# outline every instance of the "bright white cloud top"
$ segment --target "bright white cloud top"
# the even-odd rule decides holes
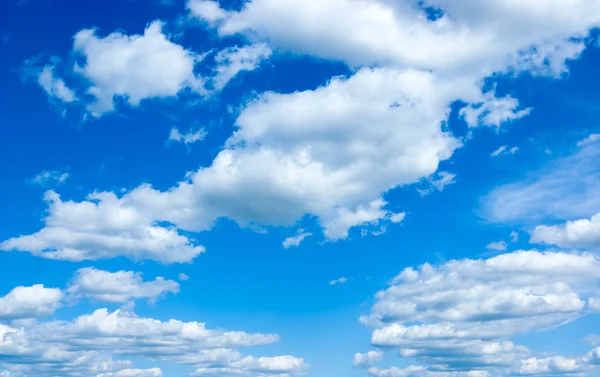
[[[371,369],[369,373],[379,376],[438,376],[451,375],[482,376],[524,374],[531,375],[583,373],[599,366],[594,351],[577,359],[567,359],[561,356],[539,359],[529,350],[510,341],[514,335],[550,329],[567,323],[581,316],[597,312],[598,308],[594,303],[600,291],[600,258],[593,254],[542,252],[534,251],[518,251],[484,260],[463,260],[451,261],[439,266],[425,264],[417,269],[407,268],[396,277],[389,288],[378,293],[370,315],[361,318],[362,322],[373,327],[371,342],[373,346],[397,348],[402,356],[414,358],[428,367],[413,369]],[[357,356],[354,364],[369,365],[364,356]]]

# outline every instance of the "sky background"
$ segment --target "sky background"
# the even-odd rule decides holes
[[[1,169],[0,284],[0,376],[186,376],[194,372],[203,376],[426,376],[582,375],[597,376],[600,297],[599,280],[600,214],[600,131],[599,50],[596,27],[600,24],[600,5],[596,0],[556,1],[521,6],[509,0],[494,0],[480,6],[469,0],[453,4],[447,1],[326,0],[282,3],[267,0],[204,2],[136,0],[75,1],[3,0],[0,5]],[[131,345],[99,346],[124,335],[64,330],[65,339],[52,339],[44,323],[62,327],[101,308],[133,318],[206,322],[208,328],[280,335],[279,341],[261,345],[202,346],[182,336],[145,332],[134,336],[140,342],[161,339],[175,342],[189,357],[218,348],[237,349],[244,355],[269,358],[289,354],[289,359],[255,359],[182,362],[163,350]],[[476,326],[487,323],[502,334],[483,341],[511,342],[529,351],[509,349],[505,361],[482,362],[480,345],[468,343],[476,356],[451,356],[422,339],[409,348],[377,341],[373,332],[390,325],[441,324]],[[513,267],[478,276],[478,268],[464,267],[457,281],[491,288],[480,296],[456,289],[454,298],[439,299],[434,293],[444,291],[422,272],[421,293],[376,296],[377,292],[418,283],[393,279],[406,268],[430,264],[440,266],[436,273],[448,277],[455,260],[491,260],[500,254]],[[59,371],[75,353],[90,351],[94,357],[133,361],[130,367],[83,365]],[[226,172],[212,162],[230,150],[240,169]],[[429,296],[409,319],[391,309]],[[358,365],[354,354],[383,349],[384,359]],[[324,177],[291,161],[305,150]],[[186,241],[159,240],[145,231],[166,228]],[[145,183],[162,196],[133,199],[131,193]],[[117,206],[89,199],[93,192],[114,192]],[[65,359],[41,354],[40,347],[72,351]],[[441,313],[445,308],[479,312],[470,318]],[[490,294],[504,289],[516,299],[496,303]],[[43,199],[50,189],[62,198],[55,208]],[[105,217],[87,215],[90,206],[106,205]],[[402,357],[401,349],[421,349],[426,356]],[[333,87],[331,96],[312,99],[311,92]],[[98,280],[86,285],[85,272],[105,272]],[[117,207],[139,216],[126,225]],[[151,39],[148,30],[156,19],[164,23]],[[524,360],[537,359],[535,371],[526,370]],[[190,257],[186,252],[201,245],[206,251]],[[78,249],[77,257],[50,252]],[[22,296],[12,289],[38,286]],[[378,323],[361,324],[360,316],[369,316]],[[229,139],[238,130],[247,130],[238,140]],[[376,105],[398,97],[398,105]],[[518,250],[534,258],[522,263]],[[190,183],[194,193],[175,189]],[[368,207],[375,200],[385,200],[385,206]],[[265,150],[276,156],[253,159]],[[103,97],[113,108],[97,107]],[[555,315],[548,326],[535,323]],[[114,239],[133,240],[124,248]],[[79,31],[96,29],[84,39]],[[400,371],[413,364],[423,369]]]

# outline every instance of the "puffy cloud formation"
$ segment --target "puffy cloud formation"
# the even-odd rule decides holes
[[[93,300],[122,303],[134,299],[146,299],[153,301],[169,293],[179,293],[179,283],[159,277],[152,281],[144,282],[141,273],[137,273],[132,271],[120,271],[113,273],[93,268],[84,268],[78,270],[71,284],[67,290],[68,293],[76,297],[86,297]]]
[[[94,29],[81,30],[74,36],[74,51],[85,57],[85,64],[75,66],[75,71],[89,80],[92,85],[87,92],[96,98],[96,102],[89,105],[88,110],[95,116],[114,110],[114,97],[124,97],[132,107],[139,105],[141,101],[148,98],[176,96],[183,88],[202,90],[202,81],[194,75],[194,67],[198,57],[192,52],[170,41],[162,31],[162,23],[157,21],[148,25],[143,35],[134,35],[130,36],[117,32],[104,37],[98,37]]]
[[[375,362],[381,361],[383,357],[383,352],[380,350],[373,350],[375,351],[370,351],[364,354],[358,353],[355,354],[353,363],[355,367],[362,367],[369,366]]]
[[[0,298],[0,320],[8,320],[38,318],[52,314],[56,309],[60,307],[63,298],[63,294],[60,289],[52,288],[47,288],[42,285],[35,285],[30,287],[17,287],[12,290],[6,295]]]
[[[109,193],[101,194],[112,199],[97,205],[108,208],[112,202],[143,215],[145,227],[135,233],[131,243],[118,254],[140,259],[154,259],[166,262],[188,261],[202,251],[177,230],[198,231],[210,229],[219,218],[228,218],[243,226],[290,226],[308,214],[316,217],[328,241],[346,238],[353,227],[382,229],[397,218],[382,197],[393,188],[429,180],[438,190],[453,182],[455,176],[438,173],[439,164],[450,159],[463,142],[449,132],[446,126],[452,104],[460,101],[465,104],[461,113],[468,125],[498,127],[528,114],[530,110],[510,95],[483,89],[484,79],[492,75],[528,71],[536,75],[561,76],[568,61],[577,58],[585,45],[582,40],[600,21],[599,3],[590,0],[556,0],[546,3],[513,2],[504,0],[455,2],[446,0],[398,3],[385,0],[323,0],[300,1],[254,0],[245,2],[240,10],[224,9],[215,1],[191,0],[187,2],[191,14],[210,24],[223,36],[243,34],[255,43],[249,46],[225,49],[216,55],[214,86],[239,71],[251,69],[270,54],[272,49],[345,62],[354,72],[346,77],[335,77],[316,89],[284,94],[268,92],[255,96],[241,108],[231,137],[209,167],[202,167],[165,192],[143,185],[119,198]],[[100,39],[91,29],[77,34],[75,48],[87,56],[87,64],[78,70],[92,81],[98,105],[111,104],[114,96],[126,97],[133,106],[144,98],[176,95],[183,87],[197,88],[192,61],[196,55],[166,39],[158,23],[150,24],[144,35],[131,37],[116,33]],[[103,230],[85,233],[86,243],[58,237],[48,225],[39,233],[6,241],[1,248],[28,251],[43,256],[74,260],[116,256],[106,242],[117,242]],[[167,77],[123,72],[119,67],[97,63],[128,50],[150,71],[164,67],[167,57],[181,60]],[[82,231],[65,223],[60,230],[69,235]],[[129,83],[140,81],[139,89],[129,88]],[[89,200],[72,204],[88,208]],[[118,227],[118,236],[130,228]],[[170,229],[156,224],[173,223]]]
[[[162,372],[157,368],[144,370],[131,368],[131,362],[113,360],[111,355],[147,357],[165,362],[197,366],[196,375],[229,375],[234,374],[244,376],[292,376],[305,370],[307,366],[303,360],[291,356],[259,357],[243,356],[233,348],[268,344],[278,341],[278,336],[270,334],[253,334],[237,331],[210,330],[202,323],[173,320],[165,321],[139,317],[133,313],[100,309],[88,315],[83,315],[69,322],[56,321],[40,323],[29,327],[18,329],[0,325],[0,356],[4,361],[3,365],[9,376],[59,375],[66,377],[88,375],[107,377],[162,377]]]
[[[143,33],[128,35],[121,32],[114,32],[105,36],[98,35],[96,29],[83,29],[74,36],[73,52],[83,61],[66,70],[84,78],[90,86],[81,90],[95,99],[91,102],[84,98],[80,99],[73,90],[68,87],[63,78],[56,76],[56,69],[60,64],[60,59],[54,58],[52,63],[36,68],[34,59],[27,61],[25,69],[26,76],[34,78],[52,100],[62,104],[84,102],[88,113],[95,117],[114,111],[117,99],[123,99],[131,106],[138,106],[145,99],[175,97],[185,90],[201,96],[224,88],[239,72],[255,70],[262,61],[271,55],[271,51],[267,45],[261,43],[254,45],[229,47],[216,53],[215,60],[216,65],[207,77],[198,76],[194,71],[198,63],[202,61],[208,53],[199,54],[170,40],[168,35],[163,32],[164,23],[160,21],[155,21],[148,24]]]
[[[600,213],[593,215],[590,219],[583,219],[572,221],[567,221],[564,225],[548,226],[537,226],[534,230],[530,242],[535,243],[541,243],[550,245],[554,245],[565,248],[574,248],[597,249],[600,247]]]
[[[115,372],[102,373],[97,375],[97,377],[163,377],[162,371],[158,368],[153,368],[145,370],[139,369],[125,369]]]
[[[135,207],[126,205],[112,193],[92,193],[87,200],[82,202],[62,201],[56,192],[48,191],[44,197],[49,205],[48,215],[45,219],[46,227],[39,232],[31,235],[10,239],[0,244],[0,249],[22,251],[46,258],[75,261],[104,259],[123,255],[135,260],[152,259],[165,263],[188,262],[204,251],[203,247],[193,245],[192,241],[172,227],[157,225],[155,220]]]
[[[364,323],[374,327],[371,342],[376,347],[397,347],[401,356],[414,358],[426,366],[413,369],[372,369],[371,374],[377,376],[464,376],[512,375],[517,370],[519,374],[540,375],[580,373],[593,367],[592,354],[573,360],[557,356],[549,359],[534,358],[531,351],[510,341],[513,335],[555,327],[597,310],[595,295],[600,291],[600,258],[594,254],[527,251],[517,251],[483,260],[455,260],[436,267],[427,263],[417,269],[407,268],[395,278],[389,288],[378,293],[370,315],[360,318]]]
[[[370,65],[390,65],[428,70],[443,70],[455,72],[468,72],[472,70],[486,74],[508,68],[533,70],[537,73],[561,74],[565,69],[565,60],[578,57],[584,47],[582,41],[569,38],[586,36],[589,29],[600,24],[600,5],[592,0],[559,0],[537,3],[494,0],[484,3],[474,0],[458,2],[447,0],[431,0],[420,2],[395,2],[384,0],[293,0],[282,2],[275,0],[254,0],[246,2],[239,11],[222,9],[218,2],[209,0],[188,0],[188,7],[192,14],[216,27],[221,35],[244,33],[268,40],[276,48],[333,60],[341,60],[353,66]]]

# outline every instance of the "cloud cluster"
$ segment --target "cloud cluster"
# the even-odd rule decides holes
[[[83,29],[74,36],[73,52],[80,61],[63,69],[69,74],[62,78],[56,74],[57,68],[62,66],[59,58],[53,58],[51,63],[36,69],[33,59],[26,66],[27,76],[34,77],[50,98],[60,104],[83,103],[86,108],[86,113],[96,117],[115,111],[117,101],[123,100],[131,106],[139,106],[143,100],[161,98],[173,98],[185,91],[193,93],[197,96],[205,96],[222,89],[236,76],[241,72],[255,70],[271,53],[269,47],[264,44],[231,47],[216,53],[215,59],[216,67],[205,77],[194,72],[197,66],[211,51],[201,54],[177,44],[163,31],[164,23],[160,21],[155,21],[148,24],[143,33],[128,35],[121,32],[114,32],[105,36],[99,36],[96,29]],[[68,76],[79,82],[81,78],[89,85],[80,89],[80,95],[66,84],[65,80]]]
[[[166,321],[136,316],[133,312],[99,309],[90,314],[82,315],[71,321],[51,321],[27,324],[20,329],[0,324],[0,357],[6,370],[0,375],[13,377],[59,375],[69,377],[88,375],[107,377],[163,377],[160,369],[133,369],[129,361],[113,360],[113,356],[144,357],[171,363],[192,365],[198,368],[193,375],[201,376],[230,375],[234,373],[241,376],[292,376],[306,370],[308,365],[301,359],[290,356],[260,357],[243,356],[235,348],[270,344],[279,341],[278,335],[208,329],[205,323],[195,322],[184,322],[173,319]],[[156,297],[168,288],[159,285],[177,285],[158,277],[154,282],[143,283],[138,275],[123,271],[113,274],[91,269],[83,269],[78,272],[74,284],[68,289],[69,293],[112,302],[121,302],[131,298]],[[59,304],[63,292],[57,289],[45,289],[41,285],[29,288],[19,287],[0,300],[0,320],[37,317],[50,314]]]
[[[0,321],[20,319],[31,319],[46,316],[52,314],[61,304],[63,297],[63,293],[60,289],[52,288],[47,288],[42,285],[35,285],[30,287],[17,287],[12,290],[6,295],[0,298]]]
[[[188,262],[204,251],[203,247],[194,245],[189,238],[179,233],[174,227],[158,225],[156,220],[134,206],[127,206],[115,194],[106,192],[92,194],[84,202],[62,201],[57,193],[49,191],[44,195],[49,207],[45,228],[35,234],[13,238],[1,243],[0,249],[29,252],[43,258],[75,261],[104,259],[124,255],[135,260],[152,259],[165,263]]]
[[[218,89],[239,72],[253,69],[276,50],[341,61],[354,69],[349,77],[335,77],[317,89],[284,94],[272,92],[260,93],[241,106],[234,132],[210,166],[199,169],[163,193],[143,185],[119,198],[113,193],[94,194],[89,200],[69,205],[114,213],[124,207],[141,218],[141,225],[120,224],[107,228],[83,230],[65,221],[54,228],[52,207],[44,229],[33,235],[15,238],[1,244],[4,249],[28,251],[41,256],[71,260],[94,259],[125,255],[134,259],[153,259],[165,262],[191,261],[202,249],[180,231],[207,231],[220,218],[228,218],[243,226],[290,226],[306,215],[316,216],[327,240],[347,238],[350,230],[357,227],[383,229],[398,216],[382,198],[390,189],[429,180],[438,190],[455,181],[453,174],[437,176],[440,163],[449,159],[463,143],[446,129],[451,105],[459,101],[467,105],[460,112],[468,125],[498,127],[527,115],[530,110],[510,95],[498,95],[495,90],[483,90],[483,80],[493,74],[528,72],[558,77],[565,72],[567,62],[578,57],[584,46],[582,39],[600,20],[599,3],[589,0],[557,0],[547,4],[518,3],[495,0],[482,5],[478,1],[456,2],[442,0],[400,4],[384,0],[275,1],[271,0],[249,0],[238,10],[224,9],[215,1],[189,0],[188,11],[217,30],[220,36],[245,35],[255,44],[228,48],[216,53],[211,86]],[[111,34],[100,38],[93,29],[80,31],[75,38],[75,50],[86,58],[75,70],[91,82],[90,94],[96,97],[92,112],[111,111],[116,97],[123,97],[133,106],[146,98],[175,96],[183,89],[206,90],[205,79],[194,75],[194,64],[201,56],[169,40],[162,30],[162,23],[153,22],[142,35]],[[124,243],[123,234],[133,235]]]
[[[179,283],[159,277],[152,281],[143,281],[141,273],[136,273],[132,271],[120,271],[113,273],[93,268],[84,268],[78,270],[70,286],[68,287],[67,292],[74,297],[85,297],[94,300],[99,301],[121,303],[134,299],[146,299],[153,301],[169,293],[179,293]]]
[[[527,251],[518,251],[483,260],[466,259],[448,262],[439,266],[424,264],[419,269],[407,268],[395,278],[389,288],[378,293],[370,315],[361,318],[361,322],[374,327],[371,340],[372,345],[383,348],[396,347],[402,356],[416,359],[428,367],[412,371],[396,369],[386,370],[373,369],[371,374],[378,376],[447,376],[468,376],[511,375],[516,369],[522,374],[537,375],[583,372],[594,367],[595,363],[590,355],[579,358],[573,363],[564,358],[538,359],[526,348],[513,343],[509,339],[516,334],[549,329],[571,321],[581,316],[598,310],[595,301],[600,289],[600,258],[594,254]]]
[[[126,361],[114,361],[110,355],[147,357],[172,363],[194,365],[198,368],[194,375],[220,375],[234,372],[239,375],[268,376],[294,375],[308,368],[303,360],[291,356],[259,357],[243,356],[234,349],[278,342],[278,336],[270,334],[253,334],[237,331],[209,330],[204,323],[173,320],[165,321],[139,317],[133,313],[100,309],[90,314],[81,316],[69,322],[56,321],[40,323],[30,327],[18,329],[0,325],[0,356],[5,360],[4,367],[15,376],[56,375],[66,376],[95,375],[107,377],[160,377],[163,373],[157,368],[145,370],[131,369],[131,363]]]

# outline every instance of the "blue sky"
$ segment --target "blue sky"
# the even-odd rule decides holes
[[[6,0],[0,6],[2,109],[0,212],[0,377],[175,377],[184,376],[297,377],[365,376],[378,377],[600,376],[600,134],[599,49],[600,3],[595,0],[514,1],[386,0],[134,0],[78,1]]]

